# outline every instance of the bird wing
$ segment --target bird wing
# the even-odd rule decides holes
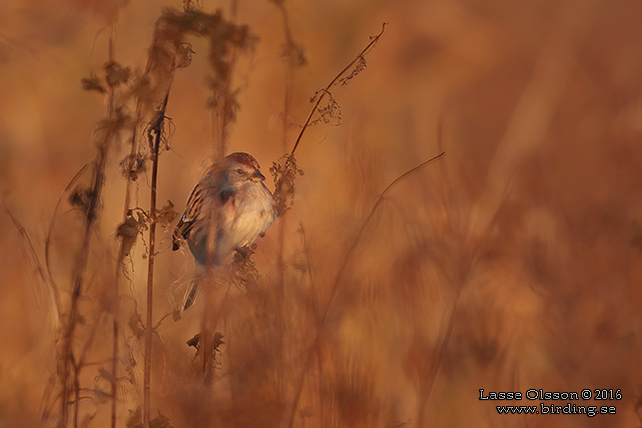
[[[201,181],[195,185],[188,197],[185,210],[175,228],[173,235],[173,250],[176,251],[180,246],[180,240],[189,238],[190,233],[196,222],[200,218],[209,215],[206,211],[204,204],[207,197],[207,193],[212,189],[207,189]],[[233,192],[226,190],[219,190],[215,198],[209,197],[208,205],[214,203],[216,207],[209,206],[210,209],[215,208],[219,213],[219,217],[223,210],[233,208],[234,205]],[[229,225],[220,225],[222,219],[218,218],[219,223],[218,228]],[[223,218],[231,217],[228,215]]]
[[[173,250],[176,251],[180,246],[180,238],[187,239],[192,228],[201,211],[203,203],[205,191],[201,181],[195,185],[188,197],[185,210],[175,228],[173,236]]]

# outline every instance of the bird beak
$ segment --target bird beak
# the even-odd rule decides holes
[[[260,182],[265,180],[265,177],[260,171],[256,170],[255,171],[250,177],[251,180],[255,182]]]

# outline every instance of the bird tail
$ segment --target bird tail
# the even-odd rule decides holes
[[[181,220],[175,229],[172,236],[172,249],[173,251],[177,251],[180,247],[181,243],[180,230],[179,228],[182,224],[182,220]]]
[[[188,285],[182,300],[178,309],[174,316],[177,320],[181,318],[184,312],[190,308],[194,303],[198,297],[199,292],[198,287],[198,279],[195,279]]]
[[[183,313],[191,306],[195,303],[198,296],[198,280],[194,280],[189,286],[185,295],[185,299],[183,299]]]

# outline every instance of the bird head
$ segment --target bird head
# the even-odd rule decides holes
[[[265,176],[260,171],[260,166],[254,157],[246,153],[238,152],[227,156],[220,161],[220,165],[226,176],[227,181],[234,187],[247,182],[261,182],[265,180]]]

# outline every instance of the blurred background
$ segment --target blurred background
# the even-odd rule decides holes
[[[272,163],[290,149],[311,108],[310,98],[330,81],[387,24],[384,35],[366,58],[367,67],[347,85],[331,90],[341,109],[341,123],[317,124],[306,132],[296,156],[305,174],[297,179],[295,206],[261,238],[254,259],[261,278],[260,299],[236,288],[224,319],[225,343],[212,395],[201,394],[190,365],[194,353],[184,343],[199,330],[202,302],[180,321],[165,320],[155,337],[152,414],[164,413],[174,426],[282,426],[291,420],[299,427],[467,427],[636,427],[642,417],[642,107],[642,2],[631,0],[521,0],[284,1],[290,32],[308,60],[289,75],[282,53],[285,40],[282,11],[274,1],[201,1],[204,11],[219,9],[259,37],[253,51],[238,58],[231,86],[239,89],[237,121],[229,127],[229,151],[247,151],[257,158],[266,177]],[[52,272],[66,303],[70,296],[69,275],[81,225],[65,203],[71,178],[95,156],[95,129],[107,113],[106,97],[81,88],[80,79],[103,72],[113,22],[114,59],[134,70],[143,68],[156,20],[164,7],[183,8],[182,1],[4,0],[0,17],[0,188],[4,202],[0,215],[0,426],[55,426],[55,417],[40,419],[52,398],[59,333],[49,292],[34,260],[44,265],[45,243],[50,236]],[[166,113],[174,123],[169,149],[160,157],[158,205],[172,200],[178,213],[217,146],[211,111],[206,108],[207,43],[193,37],[194,61],[176,74]],[[489,391],[621,389],[622,400],[573,402],[578,405],[614,405],[616,415],[497,415],[496,404],[539,405],[539,401],[497,403],[478,400],[480,388]],[[116,259],[116,226],[122,221],[124,186],[119,164],[129,149],[127,132],[109,152],[101,217],[92,243],[86,304],[96,304],[102,297],[101,266]],[[97,325],[84,381],[88,397],[79,410],[87,426],[108,426],[109,414],[99,370],[111,351],[109,316],[81,309],[87,326]],[[155,320],[172,311],[193,268],[189,253],[170,250],[172,225],[158,229]],[[142,395],[142,346],[134,328],[124,328],[120,372],[129,379],[119,392],[119,427],[140,404]],[[147,232],[127,260],[127,281],[122,290],[125,325],[132,307],[144,307]],[[359,239],[358,232],[380,194],[393,179],[444,149],[445,157],[406,177],[387,193]],[[149,171],[137,180],[131,206],[148,207]],[[284,144],[283,116],[286,85],[291,89],[290,121]],[[331,301],[319,342],[313,342],[326,302]],[[277,262],[282,228],[284,266]],[[292,419],[287,411],[298,395]],[[23,234],[8,213],[24,227]]]

